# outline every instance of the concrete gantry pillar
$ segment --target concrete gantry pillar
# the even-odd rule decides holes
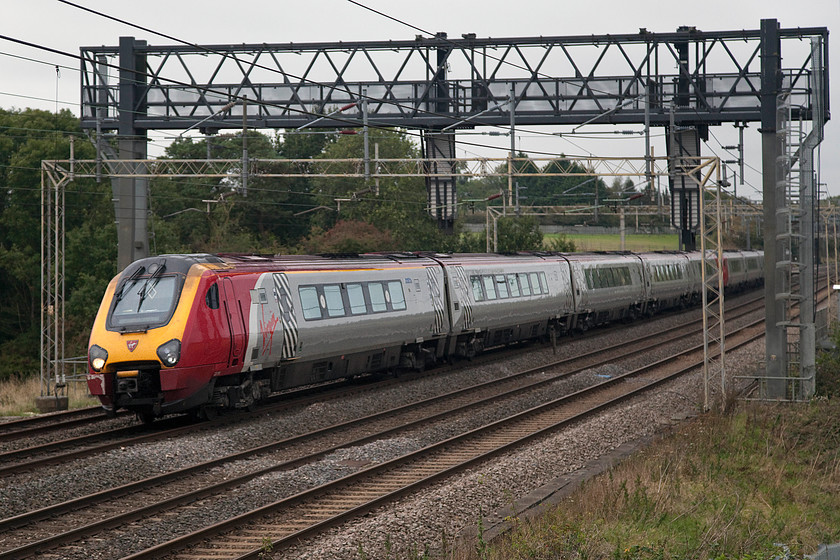
[[[119,113],[118,144],[119,158],[123,160],[147,160],[147,131],[136,128],[135,119],[139,116],[145,114],[145,103],[142,90],[146,83],[146,64],[145,55],[138,52],[138,48],[147,46],[145,41],[138,41],[131,37],[121,37],[119,48]],[[148,204],[147,197],[148,179],[131,177],[112,179],[112,185],[118,234],[118,269],[122,270],[133,261],[148,256],[148,244],[147,221]],[[138,164],[134,171],[139,174],[146,173],[143,164]]]
[[[776,19],[763,19],[761,23],[761,123],[764,225],[765,277],[765,312],[766,374],[767,378],[781,378],[777,381],[769,380],[767,384],[767,398],[785,398],[785,382],[781,379],[787,375],[787,330],[782,323],[785,319],[785,301],[777,296],[784,288],[783,272],[777,263],[784,259],[782,242],[777,238],[783,216],[778,210],[785,206],[784,180],[779,175],[785,171],[779,169],[781,157],[784,153],[784,136],[777,134],[777,99],[780,92],[782,79],[781,66],[779,25]]]

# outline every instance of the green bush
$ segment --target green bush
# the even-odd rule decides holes
[[[840,395],[840,328],[835,328],[831,338],[834,345],[834,349],[825,351],[820,353],[817,359],[816,392],[816,396],[831,397]]]

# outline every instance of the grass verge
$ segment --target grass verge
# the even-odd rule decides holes
[[[13,377],[0,382],[0,416],[20,416],[33,415],[38,413],[35,403],[35,398],[41,394],[41,387],[39,377],[33,377],[23,378]],[[72,382],[67,385],[66,393],[69,397],[69,407],[73,409],[99,405],[99,400],[89,396],[86,383],[80,382]]]
[[[641,252],[659,250],[678,250],[678,236],[674,234],[627,234],[625,238],[625,250]],[[606,234],[564,234],[566,238],[574,243],[577,251],[616,251],[621,249],[620,235]],[[557,237],[558,234],[544,234],[544,244],[548,245],[553,237]]]
[[[624,560],[693,558],[740,559],[775,558],[785,546],[796,557],[815,552],[820,543],[840,542],[840,398],[818,400],[806,405],[773,405],[747,404],[731,416],[708,415],[694,421],[607,473],[588,482],[573,497],[547,515],[532,522],[516,521],[516,528],[483,553],[471,556],[496,559],[609,558]]]

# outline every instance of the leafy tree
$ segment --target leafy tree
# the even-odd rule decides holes
[[[399,250],[427,250],[452,251],[458,248],[458,236],[447,236],[439,230],[435,221],[426,211],[427,201],[426,188],[422,177],[395,177],[380,179],[377,195],[375,181],[365,183],[364,179],[345,179],[313,178],[311,185],[318,205],[335,208],[335,212],[327,211],[317,212],[312,223],[327,231],[339,220],[363,221],[374,225],[378,230],[390,232]],[[380,159],[420,157],[417,146],[400,131],[376,130],[371,141],[378,143]],[[321,157],[329,159],[358,158],[363,157],[363,138],[359,135],[339,136],[334,142],[327,144]]]
[[[38,370],[40,318],[41,160],[69,159],[71,136],[76,136],[75,157],[91,159],[95,157],[92,145],[82,139],[78,121],[68,110],[57,113],[29,109],[25,110],[0,110],[0,284],[3,288],[0,292],[0,378],[15,374],[26,374]],[[77,180],[65,185],[65,299],[67,310],[67,350],[70,355],[83,351],[88,330],[106,285],[115,272],[116,244],[110,182],[98,184],[91,180]]]
[[[503,253],[509,253],[519,251],[538,250],[542,249],[542,244],[543,236],[539,228],[539,224],[535,218],[528,216],[520,217],[506,217],[498,219],[497,226],[498,252]]]
[[[309,230],[309,216],[299,217],[297,213],[312,206],[307,178],[266,178],[250,177],[244,189],[239,174],[219,179],[204,178],[171,180],[167,179],[156,180],[152,186],[155,233],[158,252],[187,251],[248,251],[275,252],[297,243]],[[310,136],[287,134],[284,142],[257,132],[249,132],[247,138],[248,154],[250,159],[276,159],[280,156],[294,158],[313,157],[327,141],[321,136],[312,140]],[[242,134],[223,134],[210,139],[210,157],[216,159],[240,159],[242,155]],[[208,156],[207,139],[195,141],[187,138],[176,140],[167,150],[165,157],[172,159],[203,159]],[[275,171],[269,164],[262,171]]]
[[[371,224],[364,222],[348,220],[340,220],[330,231],[321,231],[316,228],[304,242],[304,247],[308,253],[360,253],[393,250],[397,248],[389,232],[383,232]]]

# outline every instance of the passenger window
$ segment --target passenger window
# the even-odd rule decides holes
[[[521,287],[522,293],[525,296],[531,296],[531,290],[527,274],[517,274],[519,282]]]
[[[342,317],[346,314],[342,300],[340,286],[338,285],[325,285],[323,288],[325,300],[325,307],[329,317]]]
[[[473,293],[474,301],[478,302],[484,300],[481,282],[481,277],[477,276],[471,276],[472,289]]]
[[[387,310],[387,305],[383,286],[379,283],[370,283],[368,286],[369,295],[373,312],[382,312]]]
[[[540,285],[539,276],[536,272],[529,273],[532,290],[533,295],[538,295],[542,293]]]
[[[390,296],[391,303],[394,310],[406,310],[406,304],[403,290],[401,282],[397,281],[390,281],[388,284],[388,292]]]
[[[214,283],[208,290],[205,299],[206,305],[211,309],[219,309],[220,305],[219,300],[219,292],[218,285]]]
[[[500,299],[505,299],[509,297],[508,287],[506,279],[504,275],[496,275],[495,279],[497,287],[497,291]]]
[[[544,294],[549,294],[548,285],[546,276],[544,272],[540,272],[539,275],[542,292]]]
[[[483,281],[486,294],[488,300],[496,300],[496,291],[494,279],[492,276],[483,276]]]
[[[516,274],[510,274],[507,276],[510,292],[511,297],[520,297],[520,290]]]
[[[312,286],[298,288],[301,301],[301,308],[303,311],[304,318],[307,320],[320,319],[322,315],[318,299],[317,288]]]
[[[347,284],[347,292],[350,309],[350,313],[353,315],[363,314],[367,313],[367,309],[364,297],[363,289],[361,284]]]

